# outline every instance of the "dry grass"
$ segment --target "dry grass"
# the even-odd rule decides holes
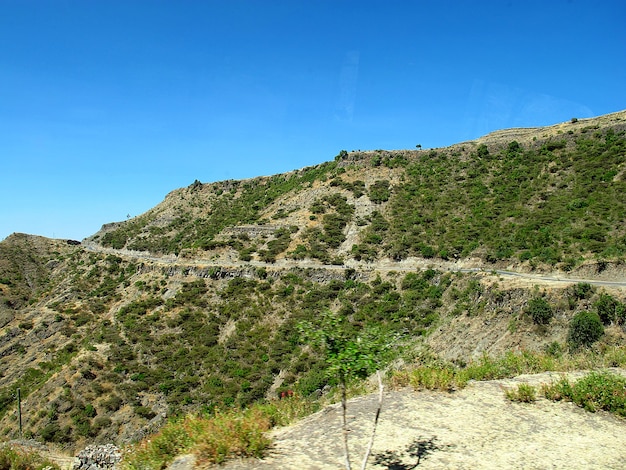
[[[212,415],[200,416],[189,415],[181,419],[171,421],[157,433],[124,450],[121,468],[137,470],[162,469],[178,455],[190,452],[195,455],[199,464],[222,463],[228,459],[238,457],[260,457],[272,442],[265,433],[275,426],[287,424],[299,418],[317,411],[318,405],[313,401],[293,396],[286,399],[253,406],[244,410],[234,408],[221,411],[215,411]]]

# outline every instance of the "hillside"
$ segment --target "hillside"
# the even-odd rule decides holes
[[[219,260],[265,261],[310,259],[332,264],[389,259],[399,261],[412,256],[446,260],[476,258],[488,263],[521,267],[555,267],[568,271],[590,259],[613,259],[624,255],[626,248],[624,221],[626,203],[621,195],[626,185],[624,160],[626,116],[623,112],[592,120],[580,120],[547,128],[501,131],[472,142],[468,142],[437,150],[342,152],[331,162],[273,177],[208,184],[196,183],[168,194],[164,202],[135,219],[106,226],[89,240],[107,247]]]
[[[371,331],[394,347],[381,356],[382,365],[409,363],[426,355],[460,365],[480,356],[508,351],[564,349],[572,318],[580,311],[598,312],[606,327],[600,346],[624,344],[626,231],[626,112],[544,128],[508,130],[439,150],[340,152],[333,161],[275,176],[239,181],[194,184],[171,192],[160,205],[131,220],[108,224],[81,243],[15,233],[0,243],[0,430],[6,438],[17,436],[15,388],[22,391],[25,435],[73,449],[90,442],[130,442],[156,429],[171,415],[238,405],[245,406],[293,389],[306,397],[335,384],[326,374],[327,365],[298,332],[302,320],[318,325],[323,310],[333,311],[344,321],[347,334],[357,337]],[[535,311],[551,313],[545,322],[536,320]]]

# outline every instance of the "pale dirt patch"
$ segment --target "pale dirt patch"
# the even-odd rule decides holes
[[[381,418],[368,468],[411,469],[619,469],[626,468],[626,421],[604,412],[590,413],[570,403],[555,403],[542,398],[532,404],[512,403],[504,397],[504,387],[512,387],[523,381],[536,385],[557,380],[562,374],[544,373],[503,380],[470,383],[467,388],[454,393],[418,392],[408,389],[386,392]],[[219,468],[228,470],[344,469],[340,426],[341,420],[341,405],[333,405],[289,427],[278,429],[272,433],[276,443],[267,458],[232,461]],[[348,410],[351,420],[350,442],[354,469],[360,469],[363,452],[369,437],[378,396],[374,394],[350,400]],[[572,377],[580,377],[582,372],[567,374]]]

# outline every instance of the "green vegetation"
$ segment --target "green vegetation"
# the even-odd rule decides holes
[[[230,457],[261,456],[270,444],[263,432],[277,425],[284,425],[318,410],[321,405],[321,401],[305,399],[296,394],[285,394],[282,399],[253,405],[244,411],[236,408],[199,416],[189,416],[171,421],[158,432],[126,450],[121,467],[128,469],[156,469],[165,467],[176,456],[183,453],[194,453],[203,463],[219,463]],[[389,380],[394,387],[411,385],[421,388],[449,391],[466,385],[468,380],[487,380],[510,377],[526,373],[536,373],[548,370],[564,371],[585,368],[605,367],[609,365],[626,366],[626,347],[607,348],[601,352],[588,351],[584,354],[577,353],[555,356],[551,353],[509,352],[502,356],[492,358],[485,356],[479,360],[464,367],[447,363],[429,355],[420,359],[425,365],[413,369],[394,372]],[[566,379],[542,388],[541,393],[551,400],[570,400],[591,411],[602,409],[624,416],[626,408],[626,379],[606,372],[594,372],[572,385]],[[504,392],[511,401],[530,403],[537,399],[537,388],[523,383]],[[334,325],[337,319],[326,319]],[[336,331],[336,325],[331,329]]]
[[[59,466],[36,452],[28,449],[17,446],[0,446],[0,470],[41,470],[45,469],[52,470],[59,470]]]
[[[537,398],[536,394],[537,392],[535,387],[531,385],[525,383],[521,383],[515,388],[505,390],[505,394],[506,398],[512,401],[523,403],[530,403],[535,402]]]
[[[368,195],[371,201],[378,204],[388,201],[391,195],[390,183],[386,180],[379,180],[373,183],[369,189]]]
[[[557,382],[544,387],[543,392],[546,397],[555,401],[566,400],[574,403],[588,411],[594,412],[600,410],[608,411],[622,417],[626,417],[626,378],[606,371],[600,371],[591,373],[572,384],[568,379],[564,378]]]
[[[609,325],[613,323],[621,325],[626,323],[626,305],[620,302],[607,293],[601,293],[599,298],[595,303],[595,308],[596,306],[598,316],[604,325]]]
[[[532,318],[534,323],[540,325],[544,325],[548,324],[554,315],[552,308],[548,302],[542,297],[535,297],[530,300],[526,309],[526,313]]]
[[[181,419],[174,419],[164,426],[157,433],[126,449],[121,464],[121,468],[128,469],[158,470],[163,468],[178,455],[191,452],[197,456],[200,464],[213,463],[223,463],[226,459],[236,457],[261,457],[272,442],[264,433],[276,425],[286,425],[317,410],[320,404],[294,395],[290,395],[280,400],[275,400],[269,403],[254,405],[245,410],[235,408],[222,411],[215,410],[211,415],[189,415]]]
[[[344,230],[346,226],[352,219],[354,212],[354,207],[347,203],[347,198],[339,193],[335,193],[314,201],[310,209],[313,214],[321,214],[321,227],[316,227],[308,229],[304,234],[307,244],[289,255],[295,259],[300,259],[307,257],[320,260],[325,263],[331,263],[330,250],[338,248],[345,240]]]
[[[602,259],[622,258],[626,253],[626,238],[620,222],[626,214],[626,201],[618,196],[626,189],[626,180],[615,177],[626,152],[625,132],[609,130],[589,136],[568,134],[567,140],[549,141],[539,147],[524,148],[514,140],[505,149],[479,147],[469,155],[447,149],[431,153],[406,165],[406,182],[395,187],[390,202],[390,231],[386,240],[384,252],[396,259],[419,255],[425,246],[432,248],[435,254],[443,258],[479,255],[488,262],[510,259],[557,265],[570,270],[581,258],[590,256]]]
[[[626,363],[626,347],[622,346],[607,348],[603,351],[581,350],[570,353],[562,352],[563,348],[552,345],[545,353],[534,353],[526,351],[518,352],[509,351],[498,357],[492,357],[485,355],[478,360],[461,365],[442,361],[436,357],[428,356],[422,358],[415,364],[403,370],[392,372],[391,383],[395,386],[411,386],[416,389],[425,389],[447,391],[451,391],[465,387],[469,380],[491,380],[509,378],[524,374],[537,373],[548,371],[564,371],[608,367],[623,367]]]
[[[347,391],[348,383],[356,379],[364,379],[374,371],[378,369],[383,362],[383,354],[392,347],[392,340],[379,329],[360,329],[353,323],[349,322],[346,317],[337,315],[328,310],[321,314],[321,321],[314,326],[311,322],[303,322],[299,324],[299,329],[304,339],[320,350],[328,367],[326,372],[330,377],[335,376],[338,381],[341,392],[343,437],[345,462],[347,470],[351,469],[351,463],[348,440],[347,409]],[[371,446],[367,451],[363,466],[367,463]],[[380,405],[376,417],[380,415]],[[372,436],[374,436],[377,419]],[[380,394],[382,398],[382,382]]]
[[[266,445],[261,431],[279,420],[273,407],[278,397],[299,397],[277,402],[294,406],[314,396],[335,396],[376,370],[411,356],[436,331],[435,342],[450,329],[462,352],[470,340],[460,331],[484,323],[486,335],[526,335],[528,347],[545,347],[545,353],[516,352],[469,361],[462,353],[453,363],[423,354],[389,379],[394,383],[447,391],[463,388],[469,381],[508,377],[524,373],[626,364],[621,345],[626,318],[625,300],[621,292],[580,283],[565,289],[533,290],[485,282],[482,275],[443,272],[433,269],[405,271],[411,263],[399,265],[401,271],[377,270],[373,264],[386,257],[398,261],[414,255],[435,266],[470,256],[481,259],[485,268],[522,264],[524,270],[554,268],[572,270],[585,260],[585,270],[611,271],[626,259],[624,158],[626,154],[625,126],[620,123],[611,128],[572,126],[571,132],[519,142],[466,143],[446,149],[393,152],[341,152],[335,161],[273,177],[205,184],[198,182],[169,194],[163,204],[141,216],[107,227],[95,241],[106,247],[169,254],[161,260],[99,253],[88,248],[14,234],[0,245],[0,416],[6,437],[16,436],[15,393],[18,386],[32,408],[24,423],[26,436],[67,446],[77,442],[114,440],[122,433],[158,424],[163,412],[176,419],[170,426],[195,427],[181,417],[215,421],[209,426],[250,430],[250,441],[223,452],[221,443],[203,444],[202,459],[218,461],[227,455],[252,455]],[[171,435],[162,439],[163,455],[144,458],[159,464],[179,446],[197,449],[200,443]],[[293,261],[309,258],[334,267],[298,268]],[[246,422],[248,410],[253,411],[262,428],[252,430]],[[522,402],[530,393],[517,389],[511,398]],[[570,321],[567,339],[561,328]],[[308,261],[301,266],[320,266]]]
[[[265,178],[259,178],[243,181],[228,181],[211,185],[204,185],[187,189],[195,194],[206,192],[207,213],[203,218],[194,218],[188,213],[182,213],[165,227],[148,227],[154,215],[148,214],[126,222],[105,234],[100,242],[106,247],[121,248],[159,253],[180,253],[183,249],[197,247],[211,250],[214,246],[214,239],[225,227],[248,224],[261,223],[259,213],[278,198],[288,193],[302,190],[317,180],[323,179],[336,168],[336,162],[331,162],[312,167],[306,168],[288,175],[277,175]],[[149,237],[140,235],[147,227],[150,233]]]
[[[620,196],[626,189],[626,180],[621,169],[626,151],[626,135],[622,126],[602,129],[577,128],[557,139],[543,139],[523,145],[514,140],[504,145],[472,144],[428,151],[387,152],[339,154],[334,161],[287,174],[249,180],[193,185],[180,191],[181,204],[175,217],[157,223],[157,213],[152,211],[118,225],[104,234],[99,242],[108,247],[177,254],[192,249],[212,250],[229,247],[239,252],[242,260],[249,260],[258,249],[260,259],[273,262],[290,241],[282,233],[266,248],[252,240],[239,239],[223,240],[218,235],[227,227],[250,224],[264,225],[269,222],[260,215],[281,197],[292,197],[318,183],[325,183],[326,189],[341,191],[320,196],[309,207],[311,219],[321,222],[298,234],[298,248],[289,254],[296,259],[308,257],[328,263],[339,259],[335,251],[344,242],[346,225],[352,222],[355,207],[346,200],[347,194],[356,200],[366,195],[380,213],[361,234],[351,253],[355,259],[369,261],[385,256],[398,260],[411,256],[447,259],[474,256],[490,263],[512,261],[528,263],[532,266],[549,265],[571,271],[585,258],[601,261],[623,259],[626,255],[626,234],[621,223],[626,216],[626,202]],[[381,167],[399,172],[399,180],[378,179],[367,186],[359,175],[363,165],[372,168]],[[272,220],[283,220],[299,208],[282,206],[267,215]],[[385,229],[378,225],[379,219],[384,220]]]
[[[568,342],[572,348],[588,347],[600,339],[604,333],[604,329],[600,318],[596,312],[582,311],[574,316],[571,321],[568,333]]]

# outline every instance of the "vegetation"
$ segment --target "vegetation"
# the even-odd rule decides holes
[[[254,405],[245,410],[234,408],[223,411],[216,410],[208,415],[189,415],[183,418],[170,421],[155,434],[132,446],[126,448],[121,465],[125,469],[160,469],[167,465],[178,455],[191,452],[196,455],[200,463],[223,463],[226,459],[236,457],[261,456],[271,443],[265,432],[275,426],[288,424],[294,420],[310,414],[318,409],[317,403],[291,394],[280,400],[275,400],[265,404]]]
[[[622,259],[626,256],[626,236],[621,223],[626,215],[626,203],[619,196],[626,188],[626,181],[620,169],[626,153],[626,136],[623,124],[603,129],[578,128],[556,138],[543,138],[532,143],[472,144],[428,151],[375,152],[374,156],[357,153],[341,154],[334,161],[288,174],[250,180],[194,185],[179,191],[184,202],[177,215],[166,224],[161,223],[156,209],[105,232],[99,241],[105,246],[163,253],[180,253],[197,247],[208,251],[228,247],[240,251],[244,260],[259,248],[251,241],[219,238],[226,227],[269,223],[260,215],[269,210],[271,219],[292,222],[291,214],[303,208],[272,205],[305,191],[315,182],[323,182],[328,190],[309,206],[311,220],[320,222],[298,233],[296,245],[301,247],[290,254],[297,259],[309,257],[328,263],[339,256],[336,252],[345,239],[345,227],[354,221],[354,202],[366,194],[379,213],[373,224],[383,217],[386,227],[363,231],[351,254],[356,259],[371,260],[386,256],[399,260],[412,256],[446,259],[475,256],[490,264],[503,261],[555,266],[570,271],[586,258],[600,261]],[[401,176],[398,180],[378,179],[367,185],[360,177],[361,173],[380,167],[396,171]],[[271,262],[281,251],[275,246],[260,254]]]
[[[543,392],[546,397],[554,401],[565,400],[570,401],[587,410],[593,412],[600,410],[608,411],[622,417],[626,417],[626,378],[606,371],[600,371],[591,373],[572,384],[568,379],[564,378],[557,382],[544,387]]]
[[[392,375],[391,383],[449,391],[464,387],[471,380],[508,377],[522,373],[592,367],[594,361],[613,366],[622,364],[626,310],[624,294],[585,283],[542,291],[483,280],[492,268],[515,264],[526,270],[574,270],[584,261],[586,271],[609,272],[626,259],[624,158],[626,154],[625,124],[616,121],[606,126],[570,126],[572,131],[509,142],[488,139],[436,150],[406,151],[341,152],[334,161],[273,177],[214,183],[195,183],[170,193],[163,203],[139,217],[105,227],[91,242],[106,248],[148,252],[139,257],[122,251],[111,254],[74,244],[17,234],[0,243],[0,427],[4,439],[17,435],[15,393],[18,386],[29,408],[24,410],[24,436],[67,446],[115,440],[123,433],[162,425],[163,413],[173,419],[171,426],[194,428],[196,421],[223,419],[201,425],[250,430],[250,441],[223,452],[204,442],[204,459],[217,461],[224,455],[251,455],[263,446],[262,429],[278,421],[275,403],[296,405],[317,396],[336,396],[363,377],[402,359],[411,366]],[[487,338],[499,335],[504,342],[524,334],[529,348],[546,348],[544,353],[519,352],[470,360],[467,333],[479,324]],[[428,343],[441,350],[443,337],[461,348],[453,363],[417,351]],[[469,255],[483,263],[484,274],[447,272],[444,267]],[[401,261],[411,256],[443,268],[408,271],[412,259],[391,272],[387,259]],[[262,426],[256,431],[246,425],[249,409]],[[201,443],[182,440],[181,447],[198,449]],[[144,460],[164,461],[157,454]],[[570,323],[567,336],[561,327]]]
[[[574,316],[570,324],[568,335],[568,342],[572,348],[587,347],[599,340],[604,333],[604,329],[598,313],[586,311],[581,311]]]
[[[533,320],[535,324],[542,325],[548,324],[554,315],[552,308],[548,302],[544,298],[540,297],[535,297],[530,300],[527,307],[526,312]]]
[[[507,398],[512,401],[523,403],[531,403],[536,401],[536,388],[530,384],[520,383],[517,387],[518,388],[508,389],[505,390],[505,394]]]
[[[4,445],[6,446],[0,446],[0,470],[41,470],[45,469],[54,470],[59,470],[59,466],[41,455],[37,452],[16,446]]]
[[[393,372],[391,381],[394,386],[411,386],[416,389],[425,389],[445,391],[451,391],[465,387],[469,380],[491,380],[509,378],[524,374],[537,373],[548,371],[566,371],[607,367],[623,367],[626,363],[626,346],[607,348],[603,351],[579,350],[570,353],[562,352],[564,348],[552,346],[542,353],[534,353],[526,351],[518,352],[509,351],[498,357],[483,356],[478,360],[461,365],[443,361],[435,357],[429,356],[422,358],[415,364],[405,369]]]
[[[322,350],[328,367],[327,372],[330,376],[335,376],[338,381],[341,392],[343,438],[346,470],[351,470],[351,461],[348,442],[347,411],[347,388],[349,381],[356,379],[364,379],[382,364],[384,352],[391,347],[390,339],[379,330],[369,329],[356,329],[357,325],[351,323],[345,318],[328,311],[322,313],[320,323],[315,326],[309,322],[303,322],[298,326],[304,338],[312,343],[316,347]],[[364,458],[363,468],[365,468],[371,449],[371,444]],[[380,404],[376,416],[376,425],[380,410]],[[381,384],[381,401],[382,399],[382,382]],[[372,438],[375,432],[375,425]]]
[[[525,147],[514,141],[502,149],[479,148],[470,154],[447,149],[429,153],[428,157],[412,161],[406,168],[406,182],[394,188],[394,195],[389,202],[391,210],[389,235],[385,244],[385,252],[396,259],[419,255],[424,247],[431,247],[440,258],[462,257],[479,254],[485,261],[518,260],[572,268],[581,258],[590,256],[605,259],[623,257],[626,252],[624,233],[618,222],[625,213],[626,207],[622,202],[613,203],[625,188],[626,180],[615,178],[626,151],[626,142],[623,131],[609,130],[592,135],[569,135],[561,141],[549,141],[538,147]]]
[[[277,425],[285,425],[319,409],[321,405],[320,401],[305,399],[296,394],[285,394],[282,399],[254,405],[245,411],[236,408],[207,415],[193,416],[172,420],[157,433],[145,439],[125,452],[122,467],[130,469],[152,469],[163,468],[178,454],[191,452],[206,462],[221,462],[226,458],[238,456],[260,456],[269,444],[261,431]],[[484,356],[479,360],[462,367],[443,362],[431,356],[420,359],[430,364],[410,371],[396,371],[389,380],[393,386],[405,386],[411,384],[418,387],[449,391],[453,381],[464,386],[470,378],[474,380],[488,380],[515,376],[524,373],[552,370],[563,371],[585,368],[605,367],[609,365],[626,366],[626,348],[622,346],[598,352],[593,351],[555,356],[553,347],[551,353],[509,352],[499,357]],[[606,372],[595,372],[572,385],[566,379],[542,388],[540,393],[553,400],[570,400],[592,411],[603,409],[624,416],[626,397],[625,393],[626,379]],[[513,401],[531,403],[537,399],[537,387],[522,383],[516,387],[505,391],[507,398]],[[233,428],[247,431],[233,433]]]

